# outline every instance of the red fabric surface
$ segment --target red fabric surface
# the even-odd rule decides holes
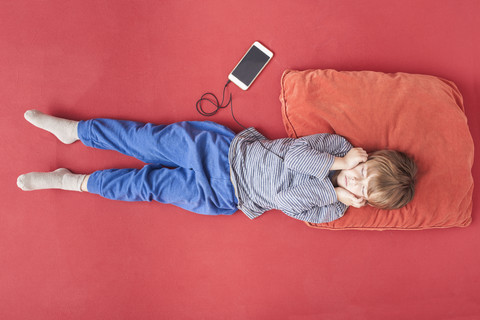
[[[284,69],[309,69],[364,70],[429,74],[452,80],[463,94],[466,114],[475,143],[480,138],[478,109],[480,6],[478,1],[393,0],[340,1],[141,1],[20,0],[0,2],[0,139],[2,148],[0,230],[0,319],[403,319],[477,319],[480,312],[480,250],[478,188],[474,189],[473,222],[469,227],[415,232],[318,231],[275,211],[250,222],[241,212],[229,217],[208,217],[195,215],[165,204],[112,202],[94,195],[57,191],[22,192],[15,186],[18,174],[66,167],[76,172],[89,172],[101,168],[141,166],[139,161],[107,151],[89,149],[78,143],[64,146],[51,135],[29,125],[22,117],[25,110],[33,107],[58,116],[80,119],[102,116],[156,122],[202,119],[193,105],[206,90],[220,94],[229,72],[256,39],[276,53],[273,59],[246,93],[231,85],[236,116],[244,125],[255,126],[270,138],[286,137],[279,104],[280,78]],[[240,130],[226,110],[210,119]],[[480,177],[479,165],[473,164],[474,180]]]
[[[282,89],[280,97],[286,131],[290,137],[299,137],[322,132],[336,133],[346,138],[356,147],[361,147],[370,152],[386,149],[402,151],[411,156],[418,166],[417,180],[414,199],[400,210],[382,210],[369,206],[358,208],[350,207],[342,218],[328,223],[317,224],[306,223],[310,226],[324,229],[347,230],[355,229],[368,230],[421,230],[432,228],[465,227],[471,224],[473,184],[472,170],[474,151],[474,146],[465,115],[462,96],[453,82],[433,76],[402,73],[387,73],[367,71],[340,71],[327,70],[285,71],[282,77]]]

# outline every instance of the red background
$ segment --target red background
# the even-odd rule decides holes
[[[110,117],[162,123],[184,120],[201,120],[193,105],[206,90],[220,94],[227,76],[252,42],[258,40],[275,52],[275,57],[246,93],[231,85],[237,119],[273,138],[286,137],[280,113],[280,76],[285,69],[331,68],[339,70],[365,70],[432,74],[455,81],[462,93],[474,141],[480,139],[479,123],[480,27],[480,4],[478,0],[258,1],[65,1],[0,1],[0,142],[2,151],[0,229],[0,319],[472,319],[480,318],[480,240],[479,207],[474,201],[472,226],[465,228],[405,232],[317,231],[274,210],[252,222],[240,212],[228,217],[209,217],[192,214],[165,204],[113,202],[95,195],[57,191],[23,192],[16,187],[16,176],[29,171],[46,171],[65,166],[76,172],[89,172],[102,168],[141,166],[139,161],[111,152],[87,148],[79,143],[64,146],[49,134],[29,125],[22,117],[26,109],[36,108],[55,115],[76,119]],[[210,119],[239,130],[227,110]],[[475,181],[480,176],[479,165],[473,167]]]

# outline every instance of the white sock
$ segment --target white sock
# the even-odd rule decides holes
[[[37,110],[28,110],[24,115],[25,119],[35,126],[45,130],[53,134],[62,142],[66,144],[70,144],[78,140],[78,136],[77,131],[78,121],[70,120],[56,117],[45,114]]]
[[[86,176],[83,174],[74,174],[67,169],[61,168],[51,172],[32,172],[19,176],[17,180],[17,186],[24,191],[28,191],[46,189],[60,189],[74,191],[81,191],[81,185]]]

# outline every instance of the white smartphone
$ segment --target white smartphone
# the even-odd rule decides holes
[[[242,89],[247,90],[259,74],[271,59],[273,57],[273,53],[268,49],[264,46],[258,42],[254,42],[253,44],[247,52],[229,75],[228,78],[230,80]]]

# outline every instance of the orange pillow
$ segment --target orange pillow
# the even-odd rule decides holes
[[[312,227],[325,229],[346,230],[358,229],[365,230],[412,230],[454,227],[466,227],[471,223],[473,180],[471,171],[474,157],[474,147],[464,111],[462,96],[453,82],[432,76],[401,73],[389,74],[368,71],[354,72],[340,72],[333,70],[316,70],[298,71],[286,70],[281,79],[282,90],[280,98],[284,123],[289,137],[297,137],[324,132],[340,134],[356,146],[362,147],[369,152],[381,149],[395,149],[409,154],[417,162],[418,170],[416,192],[413,200],[402,209],[389,211],[366,206],[359,209],[350,207],[342,218],[332,222],[320,224],[306,223]]]

